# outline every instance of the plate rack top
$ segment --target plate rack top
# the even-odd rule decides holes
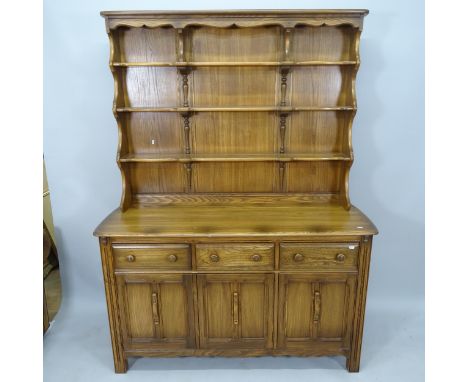
[[[353,9],[349,10],[267,10],[209,11],[102,11],[110,41],[110,66],[114,79],[113,111],[117,122],[119,135],[117,162],[122,174],[122,212],[135,205],[159,203],[161,195],[175,199],[186,196],[214,198],[244,195],[272,198],[308,198],[350,209],[348,178],[354,158],[351,136],[352,125],[357,109],[355,82],[360,62],[359,45],[364,16],[368,10]]]

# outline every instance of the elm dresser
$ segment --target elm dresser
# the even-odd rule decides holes
[[[99,239],[115,368],[116,373],[126,373],[128,357],[219,356],[243,357],[269,355],[317,356],[340,355],[346,357],[347,370],[357,372],[359,368],[372,238],[378,232],[372,222],[350,202],[348,181],[353,158],[351,127],[357,110],[355,84],[359,63],[359,42],[366,10],[281,10],[271,11],[102,11],[110,43],[110,67],[114,80],[113,112],[118,126],[117,163],[123,179],[121,205],[98,226],[94,233]]]

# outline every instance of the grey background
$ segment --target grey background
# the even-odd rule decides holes
[[[351,201],[373,220],[381,233],[375,237],[371,266],[362,367],[358,380],[392,380],[423,380],[424,228],[424,4],[422,0],[412,1],[260,1],[181,1],[173,2],[114,0],[67,2],[56,0],[44,0],[44,152],[49,181],[56,234],[58,241],[64,297],[61,309],[44,342],[44,380],[90,380],[89,367],[98,380],[119,378],[113,374],[100,260],[97,239],[91,235],[95,227],[120,201],[121,181],[115,158],[117,143],[117,127],[111,110],[113,95],[113,81],[108,65],[109,51],[107,35],[99,11],[115,9],[220,9],[301,8],[369,8],[371,13],[365,19],[361,45],[361,65],[357,82],[358,111],[353,128],[353,144],[356,158],[350,176]],[[201,372],[205,380],[216,379],[216,372],[225,371],[235,379],[251,376],[258,380],[297,375],[307,377],[321,376],[321,380],[355,379],[343,371],[340,358],[319,359],[271,358],[244,360],[220,359],[137,360],[131,371],[134,378],[196,378]]]

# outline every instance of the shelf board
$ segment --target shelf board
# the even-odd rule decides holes
[[[119,162],[125,163],[132,162],[152,162],[150,163],[177,162],[185,163],[194,162],[265,162],[272,161],[281,162],[304,161],[351,161],[352,157],[339,153],[325,153],[321,154],[307,153],[299,153],[297,154],[127,154],[120,157]]]
[[[177,112],[181,113],[196,112],[258,112],[273,111],[284,112],[307,111],[352,111],[357,110],[355,107],[351,106],[317,107],[319,106],[302,106],[298,107],[284,106],[225,106],[221,107],[119,107],[114,110],[117,112]]]
[[[318,60],[314,61],[301,61],[295,62],[291,61],[265,62],[245,62],[241,61],[235,62],[113,62],[109,64],[114,67],[260,67],[264,66],[269,67],[294,66],[336,66],[357,65],[359,61],[323,61]]]

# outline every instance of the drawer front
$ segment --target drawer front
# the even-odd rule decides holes
[[[266,243],[254,243],[244,244],[231,243],[227,244],[200,244],[196,245],[196,257],[197,269],[204,270],[240,269],[251,270],[272,270],[274,267],[274,244]]]
[[[335,270],[346,269],[355,269],[357,265],[357,257],[359,249],[358,243],[332,243],[328,244],[320,243],[284,243],[280,245],[280,269],[285,270],[316,270],[331,269]]]
[[[114,264],[116,269],[152,268],[171,270],[191,270],[191,262],[190,249],[189,245],[179,244],[143,245],[125,245],[113,245]]]

